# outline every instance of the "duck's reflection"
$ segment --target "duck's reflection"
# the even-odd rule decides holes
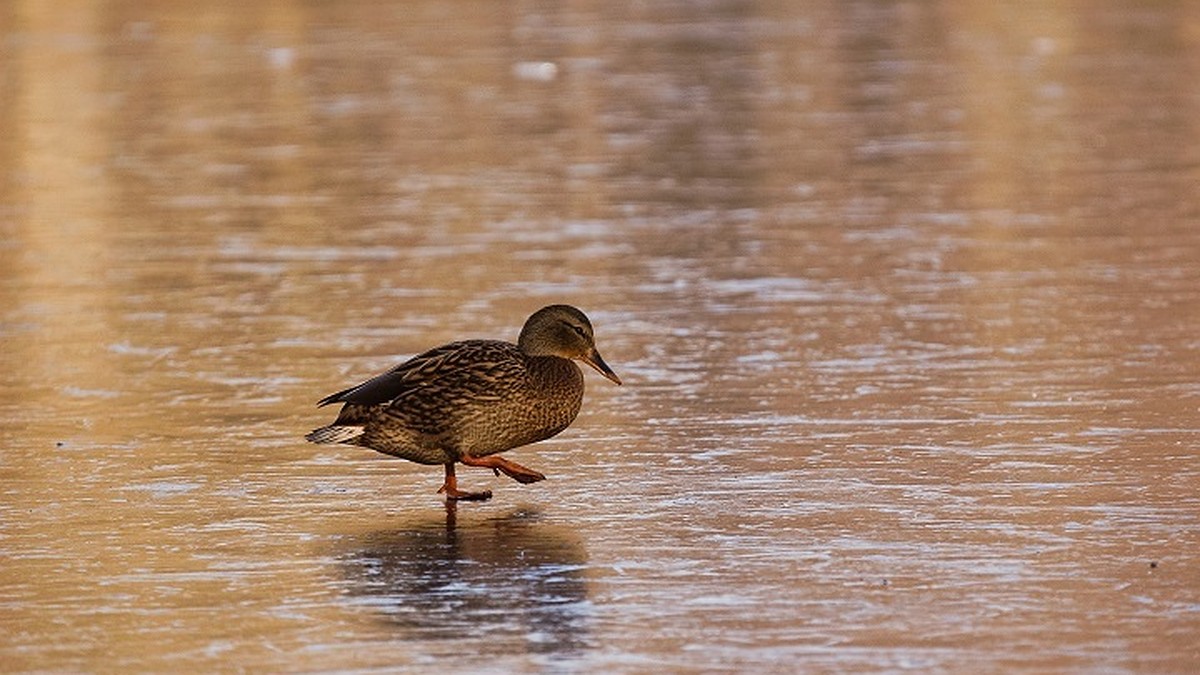
[[[489,634],[494,649],[507,652],[567,653],[581,651],[587,644],[591,611],[582,574],[586,559],[582,544],[569,529],[547,524],[535,512],[515,511],[499,517],[460,517],[450,502],[444,520],[438,517],[356,537],[352,548],[342,557],[352,595],[365,600],[409,639],[460,639],[474,635]]]

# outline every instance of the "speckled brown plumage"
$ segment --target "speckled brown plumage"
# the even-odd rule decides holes
[[[322,399],[318,404],[344,403],[336,421],[305,436],[310,442],[354,444],[422,464],[444,464],[447,477],[441,491],[453,499],[487,499],[491,492],[474,493],[458,491],[454,471],[455,462],[491,468],[524,483],[543,479],[542,474],[497,456],[501,452],[554,436],[573,422],[581,406],[584,386],[582,373],[572,359],[582,360],[619,385],[620,381],[594,347],[592,326],[582,311],[566,305],[550,305],[530,316],[516,344],[493,340],[470,340],[451,343],[423,353],[367,381]]]

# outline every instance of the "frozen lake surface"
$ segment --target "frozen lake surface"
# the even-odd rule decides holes
[[[240,3],[200,13],[187,3],[16,2],[0,15],[0,498],[0,669],[22,671],[387,670],[601,672],[1191,672],[1200,666],[1200,17],[1187,3],[1099,3],[998,13],[990,3]],[[626,384],[617,388],[588,370],[583,414],[563,435],[509,455],[549,477],[531,486],[464,467],[459,480],[496,497],[448,508],[436,494],[442,472],[351,447],[307,445],[302,434],[331,418],[314,401],[427,348],[467,336],[513,339],[530,311],[557,301],[581,306],[594,321],[599,348]]]

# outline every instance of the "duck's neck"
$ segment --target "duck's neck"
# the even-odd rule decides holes
[[[582,398],[583,384],[583,373],[573,360],[556,356],[528,356],[528,368],[535,389],[545,395],[572,398],[571,394]]]

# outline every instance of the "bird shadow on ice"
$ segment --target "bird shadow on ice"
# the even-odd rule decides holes
[[[494,517],[472,512],[458,513],[454,502],[448,502],[444,516],[429,514],[379,530],[345,537],[338,555],[350,598],[357,604],[368,606],[384,621],[397,629],[399,638],[414,640],[462,639],[469,636],[488,635],[491,652],[568,654],[581,651],[588,645],[592,610],[585,581],[586,553],[580,537],[568,527],[548,523],[536,512],[518,509]]]

